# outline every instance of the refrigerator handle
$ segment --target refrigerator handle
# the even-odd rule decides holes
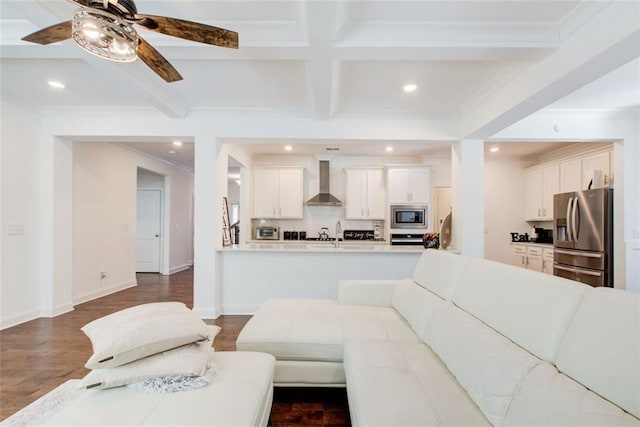
[[[571,197],[570,197],[567,203],[566,216],[566,220],[567,232],[566,234],[570,242],[572,241],[571,218],[571,211],[573,198]]]
[[[572,217],[572,234],[573,242],[577,242],[578,240],[578,235],[579,225],[577,222],[578,201],[578,197],[575,197],[574,199]]]

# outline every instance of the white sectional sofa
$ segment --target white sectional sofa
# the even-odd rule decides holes
[[[384,281],[345,281],[340,283],[339,300],[275,299],[267,301],[247,324],[237,339],[237,349],[272,353],[276,359],[275,385],[346,386],[353,425],[405,426],[422,425],[560,425],[640,426],[640,309],[640,295],[607,288],[594,288],[575,282],[499,263],[427,249],[419,260],[412,280]]]

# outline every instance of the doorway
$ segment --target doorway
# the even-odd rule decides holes
[[[161,190],[148,190],[137,190],[136,241],[136,272],[149,272],[160,273],[161,223],[161,207],[162,197]]]
[[[145,273],[162,273],[162,252],[164,237],[163,233],[164,227],[164,214],[163,216],[165,176],[140,168],[138,168],[137,177],[136,210],[136,272]]]

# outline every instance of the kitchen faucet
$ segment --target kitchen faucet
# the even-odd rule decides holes
[[[341,224],[340,220],[338,220],[336,221],[335,232],[335,248],[338,248],[339,246],[339,236],[342,232]]]

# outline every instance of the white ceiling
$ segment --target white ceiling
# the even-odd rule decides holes
[[[237,31],[240,36],[240,49],[234,50],[197,44],[143,30],[139,33],[165,56],[183,76],[185,80],[167,85],[140,61],[123,65],[98,59],[76,47],[71,40],[44,47],[23,42],[19,38],[38,29],[70,18],[76,6],[64,0],[1,0],[0,5],[0,33],[1,99],[34,110],[44,109],[121,107],[156,108],[170,117],[184,117],[194,110],[271,112],[327,120],[346,117],[384,117],[458,119],[512,79],[558,49],[571,35],[610,6],[611,0],[503,0],[437,1],[351,0],[229,1],[207,0],[136,0],[138,12],[196,21]],[[638,108],[640,104],[640,62],[636,60],[548,107],[560,109],[607,109]],[[372,154],[370,150],[381,150],[386,142],[355,141],[339,142],[344,155]],[[162,145],[171,141],[162,141],[159,148],[144,143],[133,148],[175,160],[176,155],[167,156]],[[280,149],[281,141],[253,142],[255,152]],[[307,153],[321,151],[330,141],[308,141]],[[63,90],[50,89],[45,82],[49,79],[59,79],[68,86]],[[408,95],[401,88],[407,82],[418,84],[418,90]],[[413,144],[403,144],[404,150],[412,153],[421,148]]]

